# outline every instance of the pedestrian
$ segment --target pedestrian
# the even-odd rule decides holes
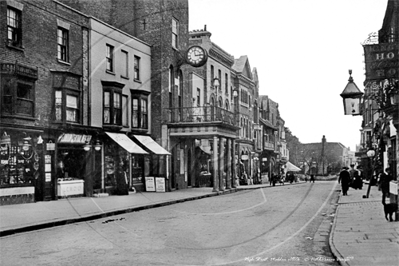
[[[359,167],[357,167],[358,169],[355,169],[354,173],[353,171],[353,182],[352,187],[356,189],[362,189],[363,183],[361,174],[362,174],[360,170],[359,172]]]
[[[382,202],[386,203],[385,202],[385,198],[389,195],[389,184],[392,179],[392,177],[391,172],[389,167],[384,170],[386,171],[382,173],[380,177],[380,188],[382,192]]]
[[[349,168],[345,166],[344,166],[341,171],[339,175],[338,183],[341,183],[342,190],[343,196],[347,196],[348,195],[347,192],[349,188],[350,180],[350,173],[348,171]]]
[[[313,182],[315,182],[315,178],[314,174],[311,174],[310,181],[311,182],[315,183]]]

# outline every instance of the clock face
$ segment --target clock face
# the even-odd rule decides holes
[[[195,67],[199,67],[205,64],[207,60],[207,54],[206,50],[199,46],[191,46],[187,51],[186,56],[187,62],[191,65]]]

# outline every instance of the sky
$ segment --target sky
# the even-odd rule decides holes
[[[344,115],[343,101],[340,95],[348,83],[349,75],[348,70],[351,69],[354,81],[361,91],[364,91],[365,70],[362,44],[372,32],[378,32],[382,26],[388,0],[189,0],[189,31],[203,29],[205,24],[211,35],[211,41],[236,58],[246,54],[252,69],[256,67],[259,79],[259,95],[266,95],[279,104],[280,115],[291,132],[303,143],[320,142],[324,134],[328,142],[339,142],[353,151],[360,142],[361,117]]]

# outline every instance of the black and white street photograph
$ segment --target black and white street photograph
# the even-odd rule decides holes
[[[303,266],[399,266],[399,163],[399,0],[0,0],[0,266],[256,266],[260,265]]]

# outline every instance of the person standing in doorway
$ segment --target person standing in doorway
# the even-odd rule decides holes
[[[347,167],[343,167],[339,175],[338,183],[341,183],[342,190],[343,196],[347,196],[348,195],[347,192],[349,188],[350,182],[350,173],[348,171],[349,168]]]

